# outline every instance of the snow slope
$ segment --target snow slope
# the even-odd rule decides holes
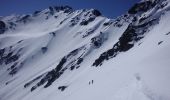
[[[112,20],[102,16],[98,10],[93,9],[73,10],[70,6],[50,7],[42,11],[37,11],[29,15],[13,15],[0,18],[0,96],[0,100],[53,100],[57,99],[62,100],[113,100],[170,100],[170,80],[169,82],[170,74],[170,27],[169,21],[170,19],[170,0],[144,0],[134,5],[126,14]]]

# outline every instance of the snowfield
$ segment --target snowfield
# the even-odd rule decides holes
[[[53,7],[27,15],[13,15],[0,18],[0,96],[0,100],[63,100],[170,100],[170,29],[170,0],[143,0],[136,4],[125,14],[115,19],[110,19],[103,16],[99,11],[94,9],[74,10],[70,6]]]

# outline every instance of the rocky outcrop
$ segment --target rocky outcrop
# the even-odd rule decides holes
[[[5,32],[6,28],[6,26],[5,22],[1,21],[0,22],[0,34],[3,34]]]

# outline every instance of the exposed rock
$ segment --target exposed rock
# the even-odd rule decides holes
[[[91,44],[92,42],[93,47],[98,48],[102,45],[105,40],[107,40],[107,37],[105,37],[106,34],[102,32],[101,31],[99,35],[94,37],[91,39]]]
[[[150,1],[146,1],[144,2],[137,3],[127,12],[130,14],[135,14],[139,12],[145,12],[150,9],[148,8],[151,8],[152,4],[152,2]]]
[[[58,89],[62,91],[63,91],[68,87],[66,86],[59,86]]]
[[[9,68],[14,69],[18,63],[16,62]]]
[[[165,34],[168,35],[170,34],[170,33],[169,31],[168,33]]]
[[[158,45],[162,44],[163,42],[164,41],[160,41],[159,43],[158,41]]]
[[[49,87],[56,79],[58,79],[65,70],[66,69],[61,70],[62,68],[62,67],[67,60],[65,57],[63,58],[62,59],[55,69],[52,70],[47,73],[36,85],[31,88],[31,91],[35,90],[36,88],[46,83],[47,84],[43,87],[45,88]]]
[[[47,52],[48,48],[46,47],[42,47],[41,50],[43,54]]]
[[[93,13],[96,17],[97,15],[97,17],[102,15],[100,11],[95,9],[93,10],[92,11],[92,15]]]
[[[79,58],[77,62],[77,65],[79,65],[83,62],[83,58]]]
[[[84,24],[84,26],[89,24],[91,22],[95,20],[95,17],[90,17],[90,18],[82,20],[83,21],[79,24],[83,26]]]
[[[29,21],[29,18],[32,16],[28,15],[26,15],[24,16],[16,22],[21,22],[25,23]]]
[[[79,21],[80,20],[79,16],[75,16],[77,17],[72,18],[70,22],[71,22],[70,26],[72,27],[76,25]]]
[[[43,75],[41,75],[37,77],[33,80],[29,82],[24,85],[24,88],[26,88],[32,84],[34,82],[41,78]],[[33,90],[32,89],[32,91],[33,91]]]
[[[35,11],[33,14],[33,16],[35,16],[39,15],[41,11]]]
[[[5,63],[6,65],[12,62],[14,62],[18,60],[19,59],[19,55],[15,54],[16,55],[11,55],[14,53],[10,52],[5,58]]]
[[[69,13],[73,11],[73,9],[69,6],[58,6],[54,7],[57,12],[62,11],[64,11],[64,13]]]
[[[48,33],[51,34],[54,38],[56,35],[56,33],[54,32],[50,32],[52,33]]]
[[[5,22],[1,21],[0,22],[0,34],[3,34],[5,32],[6,28],[6,26]]]
[[[70,70],[74,70],[75,69],[75,65],[72,65],[70,68]]]
[[[107,21],[109,22],[106,22],[102,25],[107,26],[108,26],[112,24],[114,22],[111,21]]]
[[[83,36],[83,38],[84,38],[92,34],[92,32],[93,34],[95,30],[93,29],[89,29],[88,32],[87,30]]]
[[[97,66],[101,65],[104,60],[107,60],[111,58],[116,56],[118,52],[124,52],[128,50],[133,47],[134,44],[130,44],[129,42],[133,41],[136,37],[137,36],[135,32],[135,31],[131,25],[130,25],[121,37],[120,37],[118,42],[114,45],[112,49],[110,49],[107,51],[101,54],[99,58],[95,60],[95,63],[94,61],[93,66]]]
[[[51,15],[54,15],[55,11],[54,13],[54,8],[50,6],[49,9]]]

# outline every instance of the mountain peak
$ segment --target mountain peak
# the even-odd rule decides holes
[[[126,100],[170,100],[170,88],[168,88],[170,83],[169,79],[170,73],[169,64],[170,66],[170,58],[169,54],[170,48],[170,26],[169,22],[170,18],[170,9],[168,0],[143,0],[132,7],[129,12],[113,20],[102,16],[101,12],[95,9],[90,9],[74,10],[68,6],[53,6],[41,11],[37,11],[32,14],[26,15],[2,17],[0,23],[0,99],[5,100],[53,100],[57,99],[62,100]]]
[[[93,15],[97,16],[101,16],[102,15],[100,11],[96,9],[92,9],[91,11]]]
[[[168,0],[142,0],[141,2],[137,3],[131,8],[129,9],[128,13],[131,14],[135,14],[145,12],[149,10],[155,8],[153,7],[158,7],[162,8],[166,6],[168,2],[167,1]],[[165,3],[166,2],[166,5]]]
[[[50,6],[49,9],[51,13],[54,13],[54,11],[59,12],[60,11],[64,11],[64,13],[68,13],[73,11],[73,8],[67,5],[65,6]]]

